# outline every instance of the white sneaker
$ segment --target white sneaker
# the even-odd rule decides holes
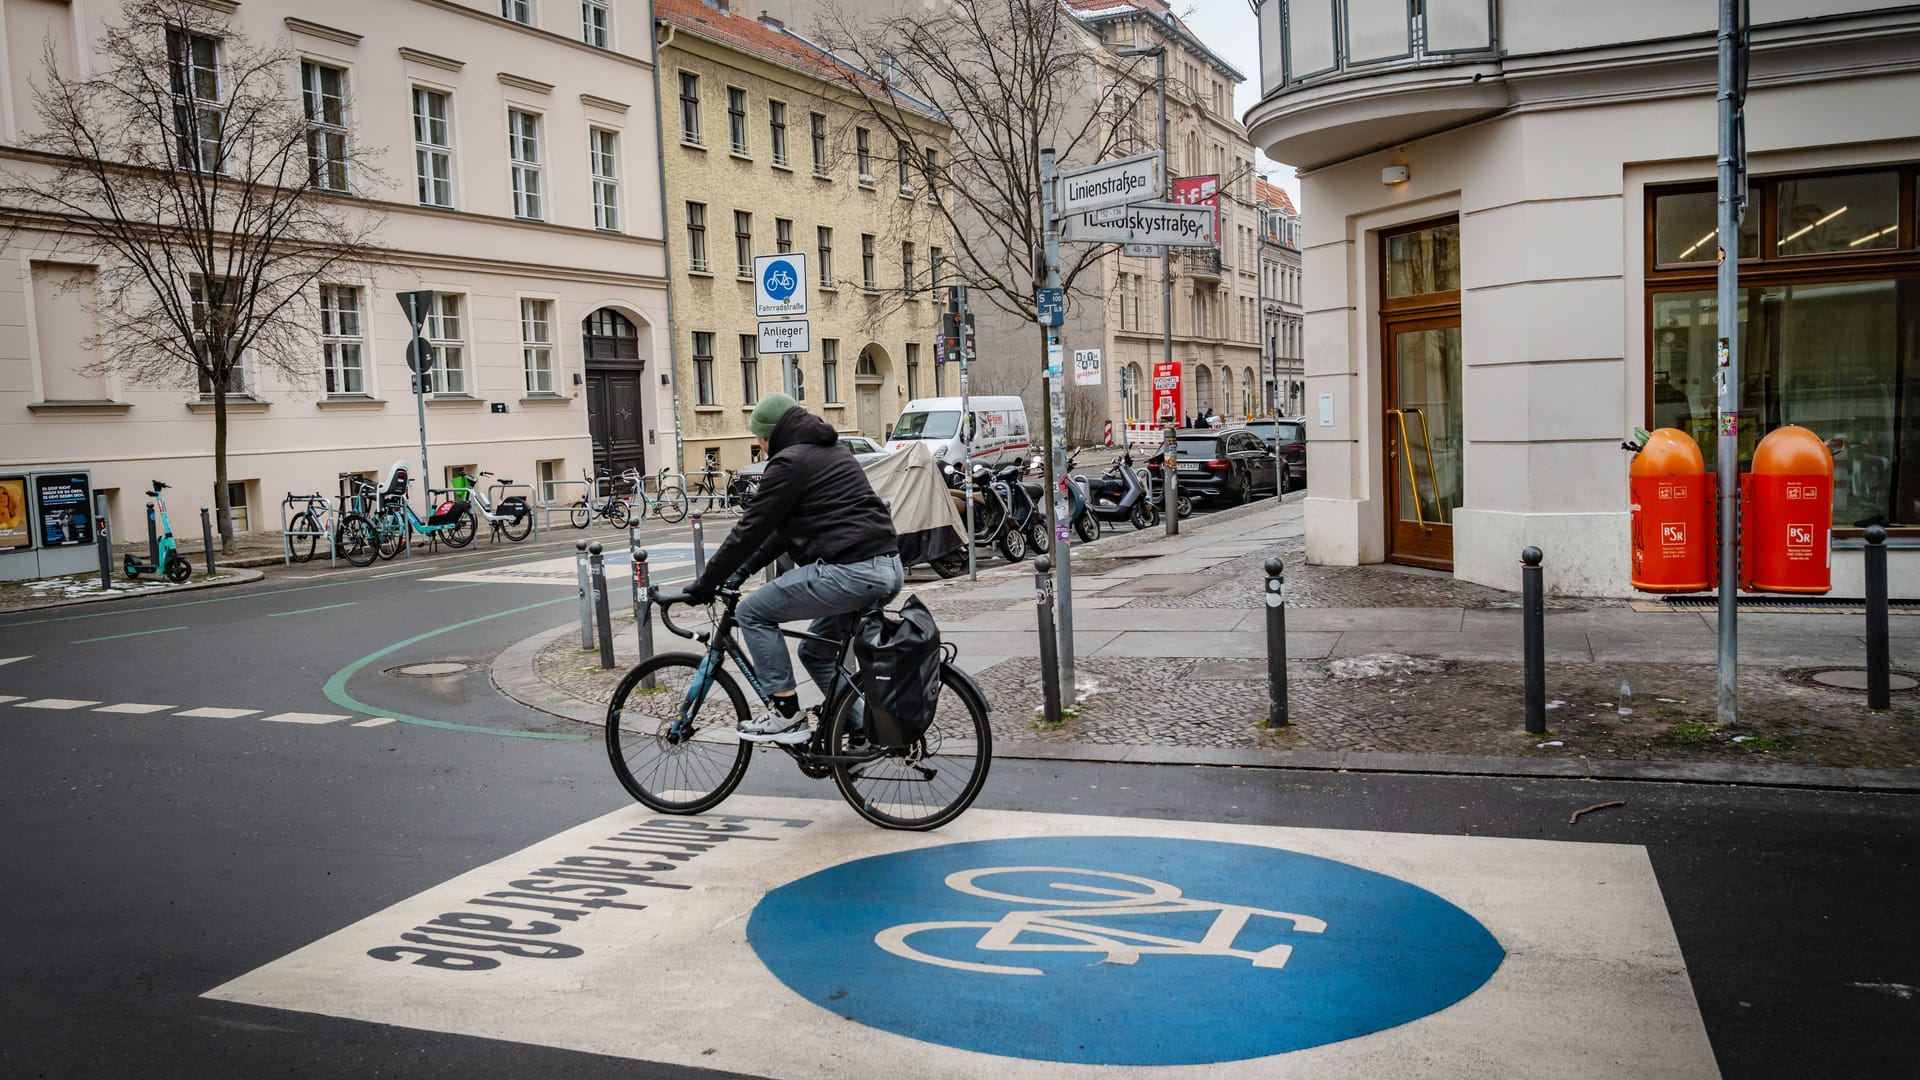
[[[738,734],[741,739],[748,742],[793,745],[805,743],[812,737],[804,712],[789,718],[770,708],[764,714],[744,720],[739,726]]]

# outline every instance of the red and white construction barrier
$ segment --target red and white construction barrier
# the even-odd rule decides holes
[[[1113,447],[1113,424],[1111,420],[1104,421],[1103,442],[1103,446],[1109,448]]]
[[[1125,426],[1125,441],[1127,446],[1159,446],[1163,440],[1163,430],[1154,424],[1129,422]]]

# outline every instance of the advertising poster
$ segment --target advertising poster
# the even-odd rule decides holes
[[[1218,198],[1219,178],[1217,174],[1200,176],[1174,178],[1171,201],[1181,204],[1210,207],[1213,211],[1213,224],[1212,239],[1215,244],[1219,242],[1219,219]]]
[[[94,543],[94,538],[89,475],[84,473],[70,474],[44,474],[33,477],[38,512],[37,521],[43,548]]]
[[[30,521],[31,516],[27,496],[27,485],[25,476],[0,476],[0,550],[13,550],[33,547],[33,534]]]
[[[1181,361],[1168,362],[1156,362],[1153,366],[1153,378],[1152,393],[1154,422],[1164,425],[1168,423],[1179,425],[1184,422],[1181,380]]]

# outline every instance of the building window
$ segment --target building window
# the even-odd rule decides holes
[[[901,246],[901,256],[903,289],[908,297],[917,296],[918,290],[915,281],[915,257],[914,244],[910,242],[903,242]]]
[[[1920,369],[1920,259],[1910,213],[1903,226],[1899,200],[1920,180],[1920,167],[1910,166],[1836,174],[1755,179],[1740,236],[1738,405],[1740,469],[1747,470],[1758,439],[1784,424],[1805,426],[1826,442],[1835,460],[1832,526],[1843,531],[1878,522],[1891,528],[1920,531],[1920,383],[1911,373]],[[1652,217],[1654,239],[1647,269],[1647,411],[1649,427],[1675,427],[1693,436],[1712,472],[1719,452],[1717,234],[1713,185],[1703,182],[1648,192],[1645,212]]]
[[[533,22],[533,0],[501,0],[501,11],[502,17],[519,24],[531,26]]]
[[[856,159],[858,180],[863,184],[871,185],[875,179],[871,171],[870,131],[866,128],[856,127]]]
[[[345,112],[346,72],[342,69],[303,60],[301,67],[303,108],[307,122],[307,155],[310,186],[331,191],[348,191],[347,158],[347,133]]]
[[[509,154],[514,212],[516,217],[533,220],[543,219],[538,114],[509,109]]]
[[[423,205],[450,208],[453,204],[451,185],[451,152],[449,116],[449,94],[415,87],[412,91],[418,201]]]
[[[606,0],[582,0],[583,38],[585,43],[600,48],[610,48],[609,10]]]
[[[230,516],[233,528],[237,532],[242,533],[250,531],[248,491],[249,481],[232,481],[227,484]]]
[[[464,362],[464,344],[461,325],[461,297],[457,294],[435,294],[422,331],[431,348],[433,387],[436,393],[462,395],[467,392]]]
[[[235,279],[228,277],[207,278],[197,273],[189,276],[189,291],[193,324],[197,332],[205,334],[211,326],[217,326],[218,336],[230,342],[234,334],[235,305],[240,301],[241,284]],[[243,355],[234,358],[228,369],[226,392],[231,395],[247,395],[248,391],[244,359]],[[203,397],[213,397],[214,388],[207,369],[218,361],[210,359],[205,365],[197,365],[199,390]]]
[[[793,249],[792,229],[793,223],[790,219],[776,218],[776,253],[790,253]]]
[[[920,397],[920,344],[908,342],[905,346],[905,362],[907,377],[907,394],[909,401]]]
[[[530,394],[555,394],[552,349],[551,322],[552,301],[522,298],[520,302],[520,313],[523,347],[523,362],[526,392]]]
[[[833,230],[828,227],[817,227],[817,236],[819,272],[819,286],[824,289],[836,289],[833,271]]]
[[[320,285],[321,336],[326,393],[330,396],[365,394],[359,289],[341,285]]]
[[[813,175],[824,177],[828,175],[827,160],[826,117],[818,112],[809,114],[813,165]]]
[[[220,39],[168,27],[166,34],[175,125],[176,149],[181,167],[201,171],[221,171],[223,166],[224,97],[220,67]]]
[[[784,102],[776,101],[768,101],[770,149],[772,164],[783,167],[788,165],[788,156],[786,106]]]
[[[923,150],[923,170],[928,202],[938,202],[938,175],[939,163],[937,150],[929,146]]]
[[[697,75],[683,71],[679,73],[680,109],[682,132],[681,139],[683,143],[697,146],[701,145],[699,79]]]
[[[736,271],[738,278],[751,279],[753,272],[752,229],[752,215],[748,212],[735,210],[734,215],[736,250]]]
[[[740,351],[740,373],[743,405],[752,405],[757,403],[759,399],[757,340],[756,336],[751,334],[742,334],[738,336]]]
[[[829,404],[840,403],[837,375],[838,361],[838,347],[839,343],[837,339],[822,339],[822,345],[823,393],[825,402]]]
[[[911,147],[903,142],[896,141],[897,171],[897,183],[900,194],[909,195],[913,193],[913,186],[911,182],[911,173],[913,157]]]
[[[872,290],[877,288],[875,257],[875,236],[871,234],[862,234],[861,240],[862,254],[862,273],[863,289]]]
[[[687,226],[690,269],[695,272],[705,273],[709,271],[706,231],[706,205],[701,203],[687,202]]]
[[[618,145],[616,132],[595,128],[589,132],[590,167],[595,228],[617,232],[620,228],[618,180]]]
[[[697,405],[708,406],[715,405],[713,366],[713,333],[697,331],[692,333],[693,347],[693,366]]]
[[[743,156],[748,154],[746,107],[746,90],[735,87],[727,87],[730,150],[733,154]]]

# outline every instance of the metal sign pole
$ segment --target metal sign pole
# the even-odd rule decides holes
[[[1739,0],[1719,0],[1718,59],[1718,259],[1717,304],[1719,525],[1721,540],[1719,588],[1717,721],[1722,727],[1736,724],[1739,466],[1738,231],[1744,193],[1740,186],[1736,125],[1740,103],[1736,80]]]
[[[1065,354],[1060,330],[1043,328],[1048,366],[1047,387],[1050,415],[1051,468],[1056,506],[1055,522],[1067,522],[1070,514],[1062,484],[1067,474],[1066,451],[1064,368],[1055,375],[1052,360]],[[1058,652],[1062,686],[1068,695],[1075,694],[1072,604],[1071,599],[1071,543],[1059,538],[1065,534],[1057,528],[1054,543],[1056,581]],[[1054,213],[1055,153],[1051,147],[1041,150],[1042,227],[1044,240],[1045,288],[1057,291],[1062,288],[1059,271],[1059,237]]]
[[[965,286],[953,286],[952,296],[960,372],[962,457],[964,505],[966,518],[969,581],[977,581],[977,552],[974,540],[975,518],[972,455],[974,428],[970,406],[970,382],[968,368],[967,308]]]

